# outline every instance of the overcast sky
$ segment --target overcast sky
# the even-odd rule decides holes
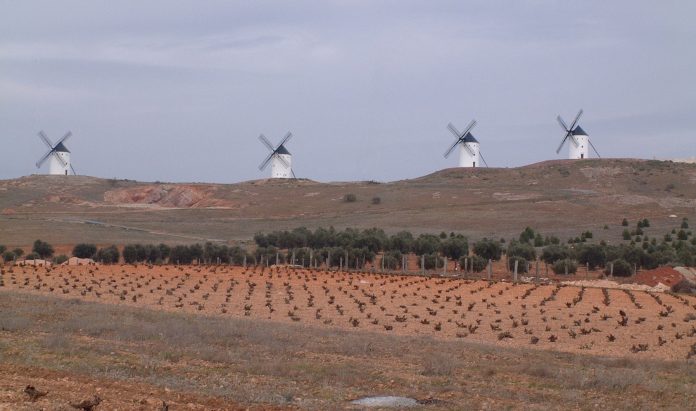
[[[256,168],[267,153],[256,137],[262,132],[275,143],[289,130],[295,135],[288,146],[297,176],[323,181],[352,180],[387,181],[414,177],[457,164],[457,154],[444,159],[442,154],[455,139],[445,127],[450,120],[461,129],[474,117],[479,123],[473,131],[490,166],[511,167],[567,156],[554,153],[563,133],[554,118],[559,113],[569,122],[581,107],[586,112],[580,122],[603,157],[678,158],[696,156],[696,2],[692,1],[272,1],[0,1],[0,178],[12,178],[39,172],[33,165],[46,149],[35,133],[42,129],[54,140],[70,129],[74,136],[67,142],[78,174],[144,180],[234,182],[270,176]]]

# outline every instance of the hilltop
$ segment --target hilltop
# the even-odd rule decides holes
[[[669,228],[677,222],[670,215],[696,218],[696,164],[630,159],[591,159],[550,161],[514,168],[445,169],[419,178],[383,183],[370,181],[322,183],[309,180],[259,180],[230,184],[141,182],[80,176],[52,176],[34,175],[0,182],[0,243],[25,246],[38,237],[57,244],[70,244],[82,241],[120,244],[133,241],[155,242],[187,242],[210,240],[246,240],[256,232],[301,226],[380,227],[390,232],[406,229],[416,232],[458,231],[473,237],[516,235],[527,225],[565,239],[587,229],[606,237],[619,236],[621,219],[649,218],[655,227]],[[355,194],[356,202],[343,202],[345,194]],[[372,203],[377,196],[380,204]]]

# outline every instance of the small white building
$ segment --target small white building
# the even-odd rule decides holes
[[[467,134],[464,138],[460,140],[459,161],[459,167],[480,167],[481,163],[480,158],[480,143],[476,139],[471,133],[467,133]]]
[[[572,131],[572,136],[568,145],[569,147],[569,159],[584,159],[589,158],[589,138],[586,132],[579,126],[576,126]]]
[[[283,144],[276,149],[271,162],[271,178],[293,178],[292,165],[292,156],[288,150],[287,150]]]
[[[54,154],[49,158],[49,175],[68,175],[70,171],[70,152],[65,145],[61,141],[53,150]]]

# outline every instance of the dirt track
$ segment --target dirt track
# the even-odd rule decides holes
[[[276,267],[255,270],[231,267],[204,267],[142,266],[97,266],[63,267],[53,269],[18,267],[5,274],[5,288],[21,291],[164,310],[239,317],[408,335],[426,335],[444,339],[459,339],[503,346],[517,346],[600,355],[677,360],[685,359],[696,343],[696,298],[643,292],[566,286],[522,284],[373,274],[314,271]]]

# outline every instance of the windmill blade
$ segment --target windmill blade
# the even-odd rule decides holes
[[[71,131],[68,131],[61,139],[57,141],[56,146],[62,143],[72,136],[72,135]]]
[[[472,120],[469,124],[465,129],[464,131],[460,136],[460,138],[464,138],[466,135],[470,133],[470,132],[474,127],[477,123],[476,120]]]
[[[559,153],[563,146],[566,141],[571,134],[569,131],[562,140],[557,150],[556,151],[557,155]]]
[[[41,130],[38,134],[38,135],[51,150],[55,147],[54,146],[52,142],[50,140],[45,134],[43,130]]]
[[[455,136],[457,139],[458,140],[463,137],[462,136],[462,135],[451,122],[449,122],[447,127]]]
[[[459,144],[460,140],[459,139],[444,153],[444,157],[447,158],[458,144]]]
[[[264,160],[260,165],[259,168],[259,170],[263,170],[267,166],[271,159],[275,154],[274,152],[271,152]]]
[[[567,126],[565,122],[563,120],[559,114],[557,117],[557,120],[560,125],[566,132],[570,131]]]
[[[568,129],[572,131],[578,123],[579,119],[583,113],[583,111],[584,110],[580,109],[575,119],[571,125],[572,126]]]
[[[291,172],[293,179],[297,179],[296,174],[295,176],[294,170],[291,169]]]
[[[467,143],[462,143],[462,145],[473,157],[475,154],[475,153]]]
[[[600,157],[601,159],[601,155],[598,152],[595,147],[592,143],[590,139],[588,137],[588,142],[593,150],[599,159]]]
[[[280,155],[276,153],[277,154],[274,154],[277,158],[285,167],[290,168],[291,168],[290,164]]]
[[[489,167],[485,159],[480,151],[479,150],[479,155],[481,159],[487,168]]]
[[[70,164],[70,168],[73,173],[73,175],[77,175],[77,174],[74,169],[72,165],[73,164]]]
[[[292,137],[293,136],[291,132],[288,132],[277,146],[275,150],[279,149],[282,146],[288,142]]]
[[[38,168],[40,168],[42,165],[49,157],[53,152],[53,149],[50,149],[45,155],[41,157],[39,161],[37,161],[36,166]]]
[[[260,134],[258,138],[269,150],[269,151],[274,152],[275,150],[273,147],[273,146],[263,134]]]

